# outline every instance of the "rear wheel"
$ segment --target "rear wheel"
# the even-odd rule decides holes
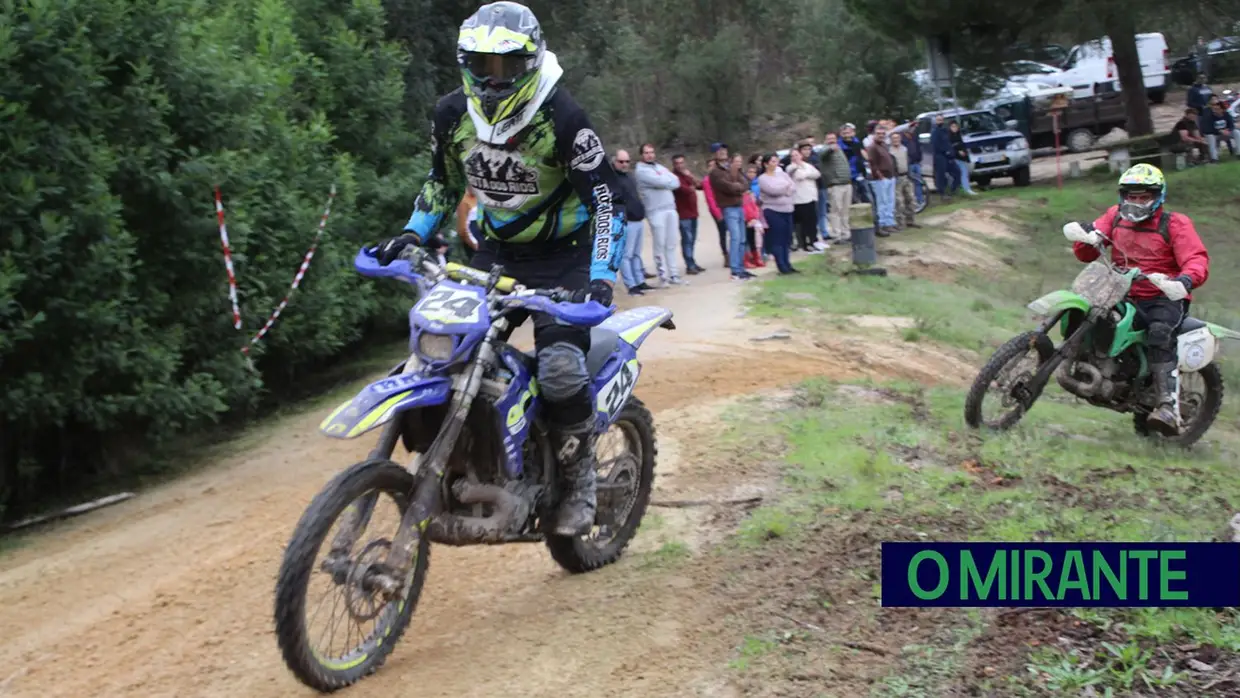
[[[420,596],[429,561],[429,539],[421,536],[411,571],[395,594],[388,593],[376,583],[388,570],[384,562],[396,532],[395,527],[384,537],[367,537],[364,530],[356,533],[351,550],[328,551],[321,563],[315,559],[326,541],[330,549],[336,536],[328,537],[334,525],[351,506],[370,511],[359,526],[366,528],[385,498],[394,504],[396,526],[409,506],[415,480],[410,472],[392,461],[372,460],[358,463],[338,474],[313,500],[301,518],[286,549],[276,587],[274,612],[277,640],[288,668],[302,683],[321,692],[331,692],[354,683],[380,667],[406,628]],[[317,646],[326,633],[337,629],[337,615],[346,626],[343,649],[337,651],[334,631],[326,648]],[[329,601],[327,596],[307,604],[311,584],[318,582],[334,597]],[[325,610],[331,614],[323,631],[310,628]]]
[[[637,532],[649,502],[653,483],[657,446],[652,414],[639,399],[632,397],[627,403],[608,432],[600,436],[596,445],[598,496],[598,510],[595,527],[586,535],[574,537],[547,534],[546,543],[553,559],[566,570],[572,573],[589,572],[616,561]],[[604,447],[614,435],[619,437],[619,448],[614,455]]]
[[[1065,140],[1066,144],[1071,152],[1076,153],[1084,152],[1092,148],[1097,139],[1091,130],[1083,128],[1079,128],[1070,132]]]
[[[1030,393],[1029,382],[1040,367],[1054,355],[1053,343],[1047,335],[1037,331],[1029,331],[1010,340],[998,349],[979,373],[967,396],[965,406],[965,421],[971,428],[979,428],[983,425],[994,430],[1006,430],[1017,424],[1031,406],[1034,399]],[[986,396],[991,393],[992,387],[998,387],[996,394],[1005,410],[996,417],[988,419],[982,414]]]
[[[1216,420],[1223,402],[1224,386],[1222,375],[1217,365],[1211,364],[1197,372],[1180,374],[1179,398],[1181,417],[1184,426],[1180,434],[1174,437],[1165,437],[1151,430],[1146,423],[1149,411],[1139,410],[1134,412],[1134,428],[1137,434],[1154,440],[1187,448],[1200,440]]]

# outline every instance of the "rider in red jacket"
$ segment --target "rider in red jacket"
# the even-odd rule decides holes
[[[1150,428],[1169,437],[1179,433],[1176,337],[1178,328],[1188,313],[1192,290],[1203,286],[1209,275],[1209,255],[1190,218],[1183,214],[1166,211],[1163,207],[1166,196],[1165,178],[1159,169],[1147,164],[1138,164],[1124,173],[1119,182],[1120,203],[1112,207],[1092,223],[1071,222],[1064,227],[1064,235],[1074,242],[1073,251],[1078,260],[1088,263],[1098,259],[1101,247],[1110,247],[1112,262],[1124,268],[1138,267],[1149,278],[1133,284],[1129,292],[1147,329],[1148,356],[1157,404],[1146,419]]]

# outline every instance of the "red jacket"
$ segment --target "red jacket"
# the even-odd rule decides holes
[[[675,172],[681,184],[673,193],[678,217],[683,220],[694,219],[698,218],[698,211],[697,190],[700,186],[697,180],[690,174]]]
[[[1151,218],[1136,224],[1118,218],[1118,205],[1114,205],[1093,223],[1094,227],[1114,243],[1111,252],[1113,262],[1125,268],[1138,267],[1145,274],[1162,273],[1173,279],[1184,274],[1191,279],[1194,290],[1204,285],[1209,275],[1209,255],[1190,218],[1182,213],[1172,213],[1168,232],[1170,240],[1169,245],[1157,231],[1164,209],[1157,210]],[[1145,300],[1163,297],[1162,292],[1149,281],[1142,280],[1132,285],[1130,295],[1133,299]],[[1088,263],[1098,259],[1100,253],[1093,247],[1076,241],[1073,245],[1073,252],[1080,261]]]

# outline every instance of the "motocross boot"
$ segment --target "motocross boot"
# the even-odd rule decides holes
[[[1150,429],[1168,437],[1172,437],[1178,435],[1180,431],[1179,416],[1177,407],[1178,395],[1178,387],[1175,375],[1176,362],[1154,364],[1150,367],[1153,381],[1153,386],[1158,403],[1157,407],[1147,416],[1146,423]]]
[[[597,509],[596,488],[596,468],[594,448],[597,437],[594,418],[592,414],[589,419],[574,425],[559,429],[555,435],[562,496],[552,533],[562,536],[578,536],[587,534],[593,526]]]

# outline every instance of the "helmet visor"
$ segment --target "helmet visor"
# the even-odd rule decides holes
[[[529,72],[532,56],[524,54],[510,54],[476,53],[468,52],[463,54],[461,59],[462,67],[477,81],[499,85],[508,85]]]

